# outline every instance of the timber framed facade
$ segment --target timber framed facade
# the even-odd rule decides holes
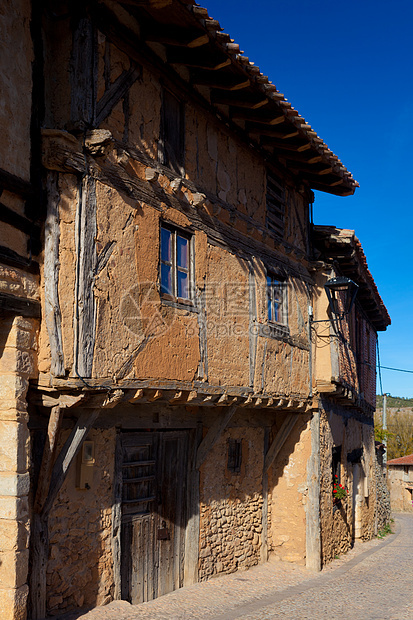
[[[9,55],[0,63],[3,76],[11,67],[19,78],[4,84],[5,112],[1,112],[0,169],[2,237],[0,241],[0,308],[2,315],[0,446],[0,571],[1,619],[41,618],[122,598],[137,604],[199,580],[266,562],[270,554],[319,570],[343,542],[328,540],[329,525],[321,515],[335,517],[331,500],[332,419],[343,395],[347,398],[341,418],[354,426],[354,438],[342,448],[342,455],[370,449],[371,378],[346,367],[346,343],[331,336],[331,352],[342,345],[343,372],[336,374],[321,356],[309,315],[309,306],[316,306],[316,319],[327,313],[323,282],[337,265],[320,230],[310,227],[309,212],[315,189],[343,196],[353,194],[358,184],[330,149],[202,7],[184,0],[52,2],[45,7],[27,0],[7,9],[3,27]],[[358,309],[369,325],[372,348],[376,331],[390,322],[370,275]],[[359,282],[366,270],[362,259],[345,266]],[[374,485],[369,486],[370,503],[363,524],[374,514]],[[367,350],[363,339],[356,355]],[[351,508],[341,518],[347,524]]]

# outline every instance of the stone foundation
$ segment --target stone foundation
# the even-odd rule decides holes
[[[26,616],[26,603],[28,595],[27,581],[29,554],[28,546],[29,532],[29,515],[28,498],[30,483],[28,456],[29,452],[29,433],[27,425],[28,418],[26,398],[29,381],[36,371],[37,344],[36,339],[36,321],[19,317],[9,318],[2,320],[0,332],[0,523],[0,620],[24,620]]]

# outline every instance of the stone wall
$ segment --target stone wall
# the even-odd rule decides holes
[[[246,569],[260,562],[260,551],[262,540],[262,487],[264,430],[248,428],[227,429],[208,456],[207,460],[201,469],[200,486],[200,532],[199,577],[201,581],[222,573],[231,573],[240,569]],[[231,473],[227,467],[229,438],[242,440],[242,459],[240,473]]]
[[[375,474],[376,480],[376,525],[377,531],[381,530],[385,525],[389,524],[391,516],[391,505],[390,494],[385,474],[385,470],[383,468],[382,456],[377,448],[376,450]]]
[[[47,566],[47,609],[50,614],[55,615],[80,607],[93,607],[111,602],[113,595],[113,575],[111,517],[113,497],[113,484],[116,429],[104,430],[92,430],[87,438],[95,442],[95,460],[92,489],[86,490],[76,489],[76,461],[72,465],[64,484],[55,502],[49,518],[49,556]],[[66,430],[62,435],[59,450],[70,433]]]
[[[37,321],[20,317],[2,319],[0,331],[0,516],[0,620],[23,620],[26,616],[26,603],[28,594],[27,577],[29,553],[28,547],[29,523],[29,513],[28,498],[30,484],[28,456],[29,452],[29,434],[27,424],[28,418],[26,397],[29,381],[36,373],[37,340],[36,335]]]
[[[325,400],[324,405],[325,409],[321,412],[320,425],[321,482],[320,499],[322,558],[323,563],[329,562],[336,556],[346,552],[352,545],[355,538],[367,540],[375,535],[375,515],[376,493],[375,458],[373,426],[351,416],[349,411],[333,405],[329,408]],[[341,483],[348,491],[347,497],[333,505],[332,484],[333,475],[332,466],[332,446],[341,446]],[[360,455],[352,457],[358,449]]]

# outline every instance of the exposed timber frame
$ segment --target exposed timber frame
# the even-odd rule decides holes
[[[46,616],[46,569],[49,543],[48,534],[48,518],[54,502],[68,473],[69,469],[94,423],[103,409],[115,407],[124,394],[120,389],[111,395],[100,397],[101,405],[90,410],[83,411],[76,423],[69,437],[56,458],[57,447],[63,418],[64,408],[74,406],[83,399],[84,395],[78,396],[63,396],[52,409],[49,421],[46,443],[43,454],[33,512],[31,537],[32,545],[32,565],[30,590],[32,610],[32,620],[40,620]]]
[[[59,221],[59,204],[60,200],[59,187],[59,175],[55,172],[49,172],[47,182],[48,196],[47,213],[45,229],[44,271],[45,309],[45,317],[51,352],[51,375],[58,377],[63,377],[65,372],[64,361],[62,331],[62,322],[59,298],[59,271],[60,267],[59,254],[60,230]]]

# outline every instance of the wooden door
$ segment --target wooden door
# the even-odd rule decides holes
[[[168,431],[166,432],[126,433],[122,434],[122,520],[121,543],[121,570],[122,598],[134,604],[150,600],[183,586],[184,549],[186,514],[186,491],[188,440],[186,431]]]

